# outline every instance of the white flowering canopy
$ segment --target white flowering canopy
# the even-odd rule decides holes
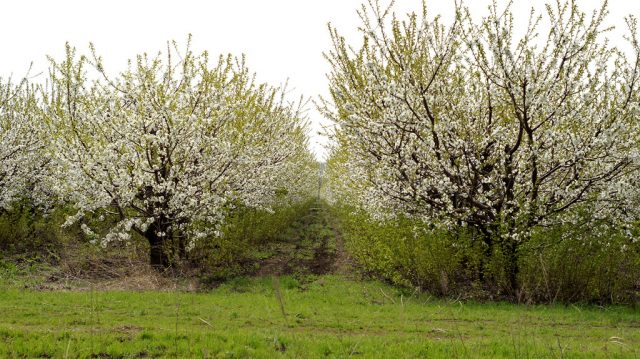
[[[329,76],[332,101],[324,101],[323,112],[338,125],[333,136],[338,147],[329,163],[334,197],[357,198],[361,207],[381,216],[401,213],[437,225],[449,226],[470,225],[489,235],[498,231],[517,240],[528,233],[533,226],[580,219],[572,209],[589,206],[590,218],[627,222],[638,219],[640,119],[638,90],[640,49],[635,18],[628,18],[629,42],[634,52],[630,57],[604,40],[606,5],[590,16],[581,12],[574,1],[558,1],[548,6],[541,16],[533,11],[526,34],[516,39],[513,33],[513,17],[508,6],[503,11],[494,3],[488,15],[475,23],[463,5],[456,5],[456,19],[448,26],[437,17],[431,17],[425,4],[422,12],[400,19],[374,1],[361,10],[364,43],[361,48],[354,49],[332,28],[333,48],[326,55],[333,68]]]
[[[207,52],[195,56],[189,49],[181,54],[174,42],[163,56],[139,55],[116,79],[107,76],[98,56],[77,58],[74,48],[67,46],[67,57],[61,62],[52,61],[51,86],[45,95],[46,120],[49,127],[48,146],[53,164],[50,184],[59,196],[75,205],[77,213],[69,219],[69,224],[92,212],[117,216],[120,220],[106,237],[97,238],[104,243],[114,239],[127,240],[133,230],[145,236],[153,247],[169,238],[189,247],[195,239],[214,232],[223,219],[226,208],[237,203],[257,207],[269,207],[280,188],[296,192],[312,173],[305,172],[312,163],[307,147],[306,124],[299,106],[286,102],[284,90],[257,83],[254,75],[244,66],[244,59],[220,56],[212,67]],[[89,80],[87,69],[95,69],[94,80]]]
[[[27,197],[27,189],[38,184],[44,161],[40,153],[41,145],[38,138],[37,113],[37,104],[33,90],[25,80],[16,85],[10,82],[3,83],[0,79],[0,209],[9,209],[14,202],[20,198]]]

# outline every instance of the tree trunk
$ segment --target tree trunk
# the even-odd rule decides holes
[[[494,233],[489,228],[483,227],[479,227],[478,232],[482,241],[484,245],[482,256],[480,259],[480,265],[479,269],[478,278],[482,284],[492,277],[487,275],[486,271],[491,260],[493,256],[494,247],[494,243],[493,239]]]
[[[180,236],[179,235],[178,242],[178,258],[182,259],[180,260],[184,260],[188,259],[187,255],[186,244],[186,240],[184,237]]]
[[[164,239],[167,233],[166,228],[161,228],[164,227],[153,222],[145,232],[145,237],[148,241],[150,246],[150,264],[154,269],[159,270],[163,270],[169,267],[169,259],[165,250],[165,243]],[[160,232],[164,232],[165,236],[161,237],[157,235]]]
[[[503,255],[506,261],[504,271],[505,269],[506,278],[508,286],[509,286],[508,291],[510,295],[516,295],[518,288],[518,278],[519,270],[518,259],[518,255],[517,251],[518,247],[517,243],[512,239],[506,239],[502,246]]]

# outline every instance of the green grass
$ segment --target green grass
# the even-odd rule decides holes
[[[160,292],[94,291],[86,290],[100,281],[90,279],[63,286],[59,282],[49,283],[49,273],[56,273],[56,268],[49,268],[38,262],[21,264],[0,260],[0,358],[54,357],[59,358],[218,357],[227,358],[318,357],[411,358],[638,358],[640,354],[640,310],[629,307],[526,306],[503,303],[473,303],[439,299],[373,281],[357,281],[334,275],[314,275],[310,273],[333,273],[339,249],[344,247],[326,210],[308,211],[296,219],[281,237],[252,248],[253,258],[267,268],[264,274],[295,273],[274,281],[269,277],[243,277],[227,280],[222,286],[207,292]],[[53,288],[76,288],[75,291],[49,291],[32,289]],[[189,287],[178,281],[176,288]]]
[[[44,292],[5,288],[0,292],[0,357],[70,357],[128,358],[135,357],[219,357],[227,358],[250,357],[395,357],[464,358],[471,357],[540,358],[638,357],[640,353],[640,311],[628,307],[524,306],[502,303],[485,304],[435,300],[425,295],[416,295],[375,282],[358,282],[335,276],[281,277],[277,285],[268,278],[248,278],[232,280],[209,293],[163,292]],[[278,298],[282,298],[285,317]]]

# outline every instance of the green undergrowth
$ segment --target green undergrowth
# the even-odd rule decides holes
[[[296,277],[285,276],[273,281],[271,277],[234,279],[207,293],[165,292],[31,291],[10,287],[0,291],[0,357],[13,358],[54,357],[58,358],[213,357],[233,358],[252,357],[341,357],[518,358],[522,357],[537,358],[636,358],[640,353],[640,311],[629,307],[526,306],[503,303],[475,303],[441,300],[371,281],[353,281],[337,276],[316,276]]]
[[[283,243],[301,240],[303,231],[308,229],[303,220],[305,215],[309,213],[316,202],[312,199],[295,203],[287,203],[276,206],[270,211],[240,207],[233,211],[226,220],[225,224],[221,229],[219,236],[213,236],[199,241],[194,249],[190,253],[192,264],[201,269],[201,276],[204,282],[217,283],[237,276],[248,275],[259,269],[259,262],[275,255],[275,249],[283,247]]]
[[[331,214],[339,220],[341,233],[347,248],[362,270],[399,286],[414,287],[441,297],[480,300],[503,299],[521,303],[563,303],[618,304],[639,305],[640,298],[640,243],[636,240],[640,226],[633,227],[632,236],[625,234],[625,228],[610,227],[604,224],[597,228],[587,228],[568,224],[536,229],[529,240],[520,244],[515,254],[517,263],[516,288],[512,288],[505,268],[509,267],[507,255],[497,244],[490,251],[471,229],[444,230],[404,217],[379,221],[365,213],[346,206],[330,207]]]

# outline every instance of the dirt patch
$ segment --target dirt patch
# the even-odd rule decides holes
[[[259,277],[263,277],[277,275],[288,275],[293,273],[289,260],[287,256],[280,255],[276,255],[276,256],[260,261],[260,266],[258,270],[255,275]]]
[[[332,270],[336,255],[335,251],[330,251],[327,247],[328,238],[325,237],[321,239],[321,243],[319,247],[315,250],[313,259],[308,263],[308,268],[313,274],[320,275],[329,273]]]
[[[327,209],[319,204],[309,209],[307,213],[292,225],[295,235],[278,243],[271,243],[275,246],[269,249],[274,253],[271,257],[261,260],[255,275],[260,277],[302,274],[312,274],[319,275],[335,273],[340,274],[347,274],[351,272],[352,262],[345,249],[344,242],[335,223],[335,219],[331,218]]]
[[[111,252],[103,256],[84,256],[78,255],[62,258],[57,266],[49,266],[35,267],[36,271],[31,274],[32,279],[25,284],[25,288],[44,291],[83,291],[98,290],[121,291],[171,291],[175,290],[194,291],[198,289],[198,282],[196,276],[191,273],[176,273],[170,272],[162,273],[154,269],[142,258],[127,256],[125,250],[120,253]]]
[[[335,221],[332,221],[331,226],[334,236],[336,244],[335,259],[333,264],[332,273],[344,275],[349,275],[353,273],[354,267],[354,262],[345,247],[344,239],[342,235],[337,226]]]

